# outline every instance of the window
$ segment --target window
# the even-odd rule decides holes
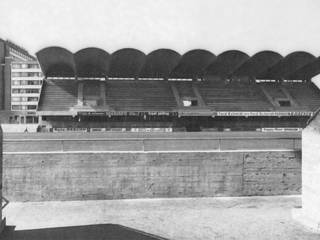
[[[22,66],[21,65],[17,63],[13,63],[15,64],[12,64],[12,68],[14,69],[18,69]]]
[[[12,97],[12,102],[19,102],[20,100],[20,98],[18,97]]]
[[[191,107],[198,106],[198,101],[195,99],[191,99],[193,100],[183,100],[183,106],[186,107]]]
[[[30,72],[29,74],[28,72],[28,77],[39,77],[40,75],[40,73],[36,72]]]
[[[196,100],[191,100],[191,106],[197,106],[198,105],[198,101]]]
[[[29,110],[35,110],[36,108],[36,106],[34,105],[28,105],[27,108]]]
[[[12,72],[12,77],[20,77],[20,73],[18,72]]]
[[[39,68],[39,65],[37,64],[29,64],[29,68]]]
[[[33,80],[35,81],[29,81],[28,80],[27,85],[41,85],[41,81]]]
[[[26,93],[39,93],[39,89],[28,89],[27,88]]]
[[[12,110],[20,110],[21,108],[20,107],[22,106],[18,105],[12,105]]]
[[[28,97],[28,101],[38,101],[38,98],[36,97]]]
[[[14,94],[18,94],[21,93],[19,94],[24,93],[39,93],[39,91],[35,92],[28,92],[29,89],[25,90],[27,89],[12,89],[12,93]],[[36,89],[32,89],[30,90],[34,90]]]
[[[26,116],[26,123],[38,123],[38,117],[30,116]]]
[[[290,100],[279,100],[278,102],[281,107],[290,107],[291,105],[291,104]]]

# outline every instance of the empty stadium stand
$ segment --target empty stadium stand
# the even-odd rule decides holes
[[[320,60],[309,53],[298,51],[283,57],[279,54],[271,51],[261,51],[251,57],[245,53],[237,50],[226,51],[217,55],[203,49],[191,50],[182,55],[170,49],[159,49],[147,54],[132,48],[121,49],[111,54],[99,48],[86,48],[75,53],[59,47],[53,47],[40,50],[37,55],[45,77],[38,110],[38,114],[43,117],[40,125],[47,124],[52,128],[81,129],[90,128],[98,130],[124,129],[128,131],[141,128],[170,128],[174,131],[227,131],[244,130],[257,131],[279,129],[302,129],[306,124],[307,120],[320,106],[320,90],[310,80],[320,72]]]
[[[289,84],[284,84],[285,89],[287,89],[292,96],[300,106],[304,106],[308,108],[309,108],[310,111],[315,111],[320,107],[319,90],[314,84],[306,83],[307,84],[301,83],[287,83]]]
[[[226,84],[222,83],[222,84],[210,82],[203,82],[205,83],[198,84],[198,88],[206,104],[210,107],[216,111],[271,111],[273,106],[271,104],[266,98],[263,93],[256,84]]]
[[[172,111],[176,106],[175,100],[170,88],[167,82],[161,81],[129,81],[121,80],[119,81],[107,81],[106,86],[106,101],[109,106],[115,110],[120,111],[161,111]]]
[[[174,84],[178,91],[180,97],[187,97],[194,98],[196,97],[193,89],[192,82],[175,82]]]
[[[39,105],[39,111],[67,111],[73,106],[77,104],[77,81],[73,80],[67,80],[64,79],[60,80],[50,80],[44,81],[41,94]]]

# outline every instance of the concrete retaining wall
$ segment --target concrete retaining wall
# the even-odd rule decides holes
[[[63,139],[37,140],[38,135],[30,139],[7,137],[5,142],[4,167],[4,195],[12,201],[73,200],[135,198],[168,197],[196,197],[265,195],[296,194],[301,192],[301,152],[299,148],[299,138],[294,137],[278,138],[259,138],[255,146],[252,139],[248,139],[248,145],[242,144],[232,135],[228,138],[214,137],[206,139],[198,135],[198,139],[172,138],[172,134],[166,139],[161,138],[155,139],[146,138],[121,140],[117,139],[71,139],[66,137]]]

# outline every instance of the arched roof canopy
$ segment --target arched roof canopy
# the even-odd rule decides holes
[[[286,79],[291,80],[305,80],[309,81],[315,76],[319,74],[320,74],[320,58],[319,56],[316,60],[304,66],[293,73],[286,77]]]
[[[97,48],[86,48],[79,51],[74,54],[75,63],[77,71],[77,76],[80,77],[102,77],[107,75],[108,73],[109,68],[110,56],[107,52],[101,49]]]
[[[231,76],[236,69],[242,64],[249,59],[249,56],[245,53],[241,51],[235,50],[230,50],[222,53],[217,57],[216,61],[215,61],[206,68],[206,74],[212,76],[218,76],[222,78],[226,78],[231,77]]]
[[[234,75],[241,76],[247,76],[253,78],[255,78],[261,74],[265,72],[270,68],[281,61],[283,58],[280,54],[272,51],[262,51],[257,53],[250,58],[241,65],[234,73]]]
[[[74,77],[76,72],[75,68],[75,64],[73,55],[71,52],[64,48],[58,47],[49,47],[41,50],[36,53],[39,62],[41,66],[41,68],[46,78],[47,77]]]
[[[297,51],[289,54],[279,62],[270,68],[264,73],[259,76],[259,79],[271,79],[278,80],[285,79],[290,76],[290,75],[306,65],[316,60],[316,59],[312,54],[305,52],[301,51]]]
[[[206,50],[198,49],[193,50],[189,51],[183,55],[179,63],[178,64],[170,74],[170,78],[190,78],[194,79],[199,77],[203,77],[204,71],[208,65],[210,65],[215,59],[216,58],[214,54]]]
[[[112,54],[111,57],[109,72],[108,76],[110,77],[125,78],[137,78],[145,62],[146,57],[144,53],[136,49],[130,48],[125,48],[117,51]]]
[[[168,78],[171,72],[178,64],[181,58],[180,54],[173,50],[169,49],[158,49],[154,51],[153,51],[146,56],[146,61],[139,75],[139,77],[144,78]]]

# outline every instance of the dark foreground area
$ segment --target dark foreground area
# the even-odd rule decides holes
[[[103,240],[101,239],[115,240],[165,240],[165,239],[136,230],[119,225],[111,224],[100,224],[96,225],[92,225],[78,226],[66,227],[50,228],[27,230],[15,230],[15,226],[7,226],[4,231],[2,236],[0,238],[2,240],[90,240]]]

